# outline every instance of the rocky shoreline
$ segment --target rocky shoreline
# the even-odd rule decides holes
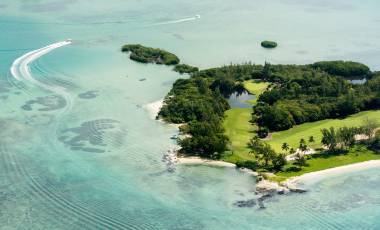
[[[249,169],[243,168],[238,168],[235,164],[227,162],[207,159],[203,159],[198,157],[179,157],[178,154],[179,147],[170,149],[163,155],[162,160],[166,164],[168,172],[174,172],[177,164],[184,165],[203,165],[219,167],[235,168],[240,171],[256,177],[258,180],[254,193],[257,195],[257,198],[244,201],[237,201],[234,205],[238,207],[253,207],[257,205],[260,209],[265,208],[264,201],[268,199],[277,195],[284,195],[292,193],[304,193],[308,191],[298,187],[296,183],[291,180],[286,181],[282,183],[279,183],[268,180],[263,179],[260,174]]]
[[[163,156],[161,161],[165,162],[168,168],[168,171],[171,171],[175,170],[175,165],[179,164],[184,165],[203,165],[220,167],[235,168],[242,172],[249,174],[256,177],[259,175],[258,173],[246,168],[238,168],[235,164],[223,161],[214,160],[199,158],[201,157],[190,157],[178,156],[179,147],[175,147],[171,149],[169,149]]]
[[[259,181],[256,186],[256,193],[261,197],[257,199],[262,202],[267,199],[276,195],[282,195],[292,193],[304,193],[309,191],[300,187],[300,184],[305,183],[309,184],[315,182],[319,181],[327,177],[330,177],[335,175],[339,175],[351,172],[380,167],[380,160],[372,160],[369,161],[353,164],[343,166],[309,173],[304,174],[300,176],[289,178],[288,180],[279,183],[263,179]]]

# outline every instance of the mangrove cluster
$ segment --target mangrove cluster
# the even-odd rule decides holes
[[[187,123],[180,129],[183,133],[187,134],[187,138],[180,140],[179,143],[182,147],[181,151],[185,154],[198,155],[203,157],[218,158],[227,149],[228,143],[228,139],[224,132],[222,124],[224,117],[224,112],[230,108],[227,99],[232,93],[243,90],[242,82],[252,77],[252,72],[256,67],[258,72],[261,67],[248,64],[244,65],[236,65],[204,70],[193,73],[189,79],[180,79],[175,82],[172,89],[165,98],[164,105],[159,113],[159,117],[169,122],[180,124]]]
[[[177,64],[174,68],[173,70],[180,73],[180,74],[189,73],[187,74],[193,73],[199,71],[198,67],[191,66],[186,64]]]
[[[122,52],[130,52],[130,59],[141,63],[152,63],[170,65],[175,65],[179,64],[180,60],[176,55],[161,49],[155,48],[146,47],[139,44],[127,44],[122,47]]]
[[[275,48],[277,47],[277,43],[273,41],[266,41],[268,40],[261,42],[261,45],[262,47],[272,49],[270,48]]]

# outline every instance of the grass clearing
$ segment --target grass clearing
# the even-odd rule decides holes
[[[250,123],[251,117],[251,112],[252,112],[250,108],[234,108],[226,111],[225,115],[225,119],[223,124],[226,131],[225,133],[229,138],[231,142],[231,151],[224,154],[223,160],[235,163],[237,161],[241,159],[250,159],[253,157],[248,154],[249,150],[247,144],[254,134],[256,127]]]
[[[225,133],[229,138],[231,142],[231,151],[226,152],[223,156],[222,159],[229,162],[235,163],[240,160],[249,160],[253,158],[249,153],[249,149],[247,145],[254,135],[257,128],[256,126],[250,123],[252,110],[251,108],[234,108],[227,111],[226,110],[224,123]],[[264,82],[252,80],[244,81],[244,86],[247,91],[251,94],[257,95],[255,99],[247,101],[249,103],[253,105],[256,103],[258,96],[266,90],[269,84],[268,82]]]
[[[315,142],[308,147],[315,148],[319,148],[322,146],[321,141],[322,135],[320,130],[324,128],[349,126],[348,127],[356,126],[360,126],[365,118],[377,121],[380,125],[380,110],[375,111],[367,111],[356,114],[343,119],[330,119],[309,123],[302,124],[285,131],[276,132],[272,134],[272,139],[267,142],[278,152],[282,151],[281,147],[283,143],[288,143],[292,148],[297,149],[299,144],[300,139],[303,138],[307,141],[311,135],[314,137]]]
[[[251,94],[256,95],[255,99],[247,101],[251,104],[255,104],[257,100],[259,95],[263,93],[267,88],[269,85],[269,83],[268,82],[264,82],[256,80],[250,80],[244,82],[244,88]]]
[[[278,181],[282,181],[287,179],[291,177],[298,176],[303,174],[327,169],[357,163],[363,162],[371,160],[380,160],[380,154],[367,149],[363,146],[357,146],[350,151],[346,154],[334,154],[336,155],[325,153],[317,154],[309,157],[311,158],[307,162],[308,166],[302,168],[302,170],[297,172],[286,172],[286,169],[292,166],[292,164],[288,164],[285,168],[284,172],[277,173],[275,178],[270,178]]]
[[[269,85],[269,83],[267,82],[258,81],[254,80],[244,81],[244,88],[250,93],[255,95],[259,95],[265,91]]]

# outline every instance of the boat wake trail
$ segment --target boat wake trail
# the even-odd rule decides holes
[[[196,16],[188,18],[181,19],[177,20],[169,21],[158,23],[153,24],[150,26],[166,25],[171,24],[175,24],[185,22],[197,20],[201,18],[201,16],[200,15],[196,15]]]
[[[39,81],[32,76],[29,66],[30,64],[44,55],[58,48],[68,45],[72,44],[72,41],[69,39],[64,41],[58,42],[36,50],[29,52],[18,58],[14,61],[11,67],[10,71],[13,77],[19,81],[28,81],[34,85],[58,95],[63,97],[67,103],[66,110],[70,109],[72,105],[72,98],[71,96],[64,87],[47,84],[43,82]]]

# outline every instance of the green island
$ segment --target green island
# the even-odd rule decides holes
[[[198,156],[203,158],[228,162],[262,173],[274,181],[280,181],[306,173],[380,158],[380,80],[380,72],[372,72],[367,66],[361,63],[346,61],[324,61],[306,65],[273,65],[269,63],[262,65],[247,63],[200,70],[196,67],[179,63],[179,57],[163,50],[134,45],[124,45],[122,52],[131,52],[131,59],[139,62],[175,65],[173,70],[182,74],[187,73],[190,77],[186,79],[178,79],[166,97],[157,118],[175,124],[179,124],[182,137],[177,140],[180,147],[178,154],[184,156]],[[242,108],[231,108],[228,100],[233,94],[240,95],[245,93],[254,97],[243,102],[249,106]],[[349,80],[356,77],[366,78],[364,84],[353,84]]]
[[[158,117],[168,122],[182,124],[180,131],[185,136],[177,141],[181,147],[179,154],[185,156],[195,156],[234,163],[239,167],[246,167],[258,172],[270,173],[272,180],[279,181],[306,173],[369,160],[380,159],[380,135],[378,131],[380,120],[380,73],[372,72],[364,64],[353,62],[333,61],[331,62],[321,62],[308,65],[257,65],[249,63],[212,68],[191,73],[190,78],[177,80],[166,97]],[[232,94],[243,92],[255,95],[254,99],[246,101],[252,108],[231,108],[227,100]],[[366,77],[367,81],[363,84],[353,84],[347,79],[358,75]]]
[[[146,47],[139,44],[127,44],[122,47],[122,52],[130,52],[130,59],[141,63],[152,63],[170,65],[175,65],[179,64],[180,60],[177,56],[167,51],[155,48]]]
[[[262,41],[261,44],[262,47],[271,49],[272,48],[276,48],[278,45],[276,42],[272,41],[265,40],[267,41]]]

